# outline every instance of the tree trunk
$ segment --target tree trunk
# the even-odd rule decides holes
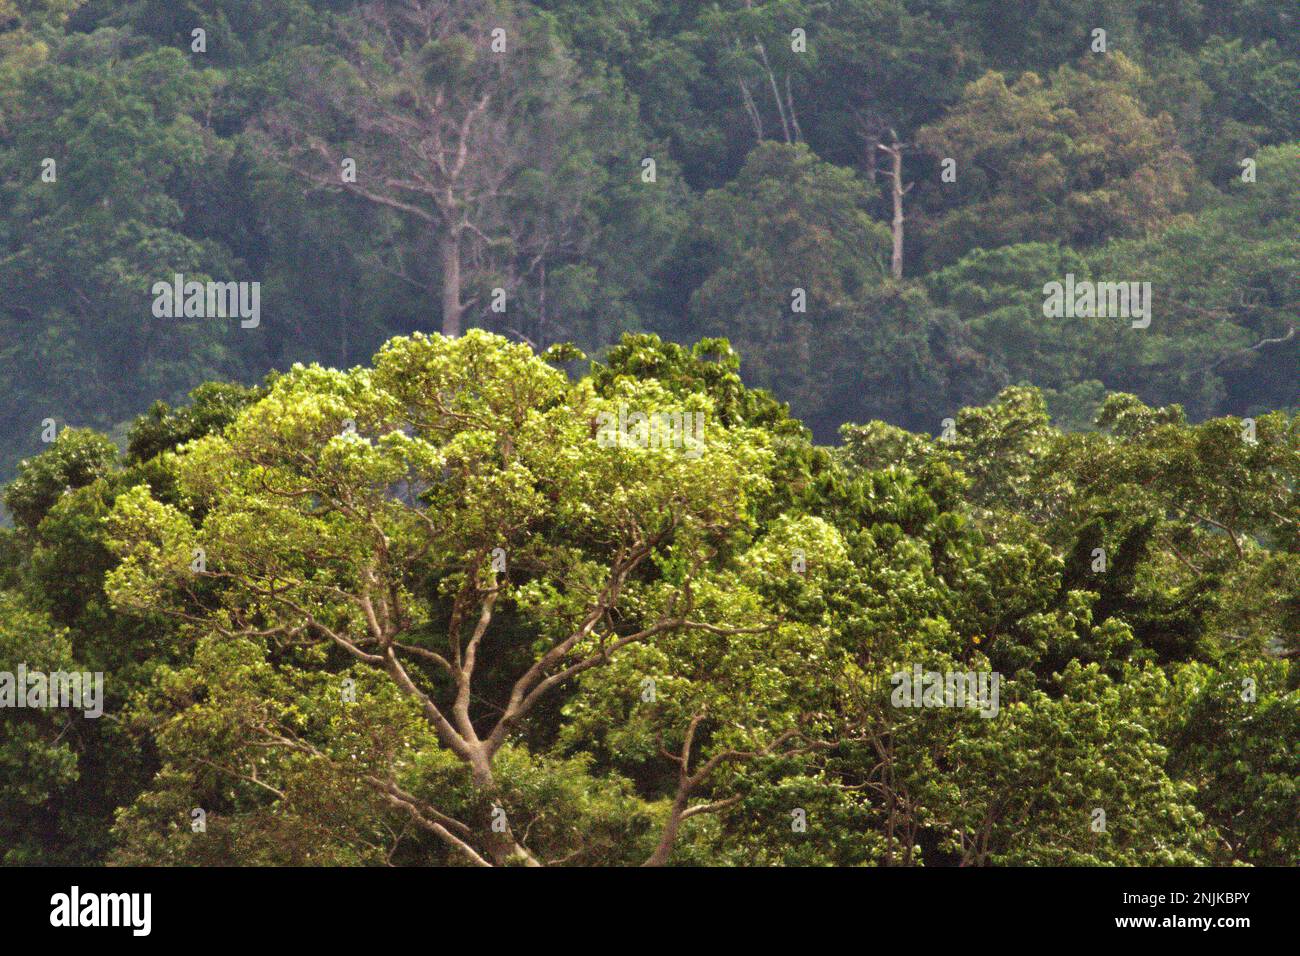
[[[887,174],[890,180],[893,209],[893,219],[891,224],[892,244],[891,273],[894,279],[901,280],[903,275],[904,218],[903,209],[903,197],[910,190],[912,183],[905,188],[902,183],[902,154],[903,146],[891,129],[892,145],[878,144],[876,148],[890,155],[891,167]]]
[[[681,786],[670,809],[670,814],[663,831],[659,842],[651,857],[642,865],[648,867],[660,867],[665,865],[670,857],[682,822],[682,816],[687,808],[689,800],[689,787]]]
[[[891,226],[892,240],[892,248],[891,269],[893,277],[897,280],[901,280],[903,276],[903,253],[904,233],[903,190],[901,179],[902,150],[896,143],[891,151],[892,165],[892,179],[893,217]]]
[[[507,816],[504,821],[504,830],[497,832],[492,826],[493,821],[489,821],[485,841],[488,854],[496,866],[519,865],[537,867],[541,865],[536,858],[516,840]],[[471,773],[474,784],[478,790],[493,799],[496,793],[495,781],[489,760],[480,753],[471,762]]]
[[[442,284],[441,293],[442,335],[453,338],[460,336],[463,309],[461,297],[461,275],[460,236],[458,230],[447,229],[440,235],[439,244]]]

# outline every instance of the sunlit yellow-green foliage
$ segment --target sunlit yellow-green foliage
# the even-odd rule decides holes
[[[948,439],[914,435],[876,421],[846,430],[841,450],[818,449],[770,397],[744,388],[726,342],[687,348],[634,336],[575,379],[518,344],[478,331],[455,340],[421,334],[389,341],[368,367],[296,366],[258,390],[199,389],[189,412],[156,409],[135,428],[126,457],[104,456],[89,433],[66,431],[12,486],[24,523],[6,539],[6,588],[49,604],[66,649],[104,664],[119,731],[95,743],[131,767],[109,802],[114,825],[98,837],[108,858],[122,863],[406,864],[1182,864],[1284,861],[1297,845],[1292,737],[1300,703],[1288,662],[1296,610],[1295,420],[1283,414],[1189,425],[1178,411],[1111,395],[1089,434],[1058,432],[1034,389],[1010,389],[991,406],[961,410]],[[898,694],[900,674],[996,676],[996,694],[948,707]],[[608,429],[639,411],[701,413],[701,444]],[[39,817],[51,792],[77,787],[77,751],[42,749],[48,789],[30,793],[25,813]],[[44,724],[8,728],[13,749]],[[83,569],[59,565],[78,552],[95,556]],[[9,656],[29,653],[12,634],[2,644]]]

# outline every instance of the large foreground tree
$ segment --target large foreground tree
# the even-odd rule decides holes
[[[368,732],[402,735],[391,709],[416,719],[463,768],[481,805],[476,819],[459,819],[402,787],[403,759],[393,754],[362,754],[346,735],[310,733],[276,694],[244,705],[236,727],[220,734],[228,747],[276,749],[346,769],[360,759],[350,776],[474,863],[536,863],[497,779],[497,765],[556,689],[632,648],[694,633],[756,635],[779,630],[777,616],[730,568],[744,547],[752,499],[764,489],[762,433],[720,427],[708,397],[697,394],[680,407],[660,388],[628,385],[615,400],[598,398],[587,382],[573,384],[522,347],[475,331],[460,340],[421,336],[390,341],[371,368],[342,372],[296,366],[227,431],[184,446],[177,464],[178,504],[161,503],[143,484],[118,499],[111,523],[113,545],[125,559],[109,578],[108,591],[122,607],[178,616],[210,647],[199,660],[232,654],[256,669],[274,659],[291,685],[323,669],[338,676],[314,692],[332,698],[379,694]],[[705,738],[708,695],[698,695],[698,709],[681,715],[679,752],[684,780],[653,861],[665,861],[680,819],[712,808],[687,802],[717,764],[775,749],[798,733],[797,715],[765,703],[766,719],[750,722],[733,710],[727,726]],[[682,413],[705,427],[673,448],[627,442],[611,443],[603,422],[630,413]],[[653,702],[654,671],[645,671],[623,690]],[[381,676],[407,705],[406,711],[374,684]]]

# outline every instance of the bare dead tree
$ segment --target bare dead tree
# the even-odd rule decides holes
[[[787,107],[794,136],[796,142],[803,141],[803,136],[802,131],[796,114],[793,96],[791,86],[791,75],[787,73],[785,79],[785,88]]]
[[[758,53],[768,79],[783,131],[785,141],[788,145],[793,142],[791,128],[781,96],[776,77],[768,58],[764,44],[755,36],[755,48]]]
[[[902,182],[902,154],[907,145],[899,141],[895,131],[890,129],[890,144],[878,143],[876,148],[890,157],[890,166],[884,173],[890,184],[893,209],[891,228],[892,241],[891,272],[895,279],[903,279],[904,235],[904,223],[903,198],[913,187],[915,183],[908,183],[905,187]]]
[[[456,337],[478,297],[469,293],[472,275],[505,273],[515,285],[550,256],[574,242],[576,209],[522,226],[509,212],[516,175],[556,149],[546,141],[547,124],[558,125],[540,104],[548,99],[524,52],[510,45],[522,43],[519,24],[502,18],[487,0],[378,0],[363,7],[341,34],[342,61],[317,60],[302,64],[295,81],[293,103],[268,110],[259,123],[266,150],[315,189],[350,194],[428,228],[437,256],[436,279],[443,334]],[[569,87],[568,63],[558,60],[543,72],[552,91]],[[401,267],[388,269],[405,281],[422,282]],[[344,160],[355,162],[355,175],[345,174]],[[527,263],[521,271],[510,258],[522,255]]]
[[[802,141],[802,133],[795,112],[790,75],[786,74],[784,84],[784,100],[776,73],[769,59],[765,45],[756,34],[751,38],[770,89],[780,122],[784,140],[788,145]],[[763,125],[748,82],[742,78],[738,80],[745,108],[755,129],[756,139],[761,141],[764,137]],[[745,0],[745,7],[749,12],[753,10],[752,0]]]

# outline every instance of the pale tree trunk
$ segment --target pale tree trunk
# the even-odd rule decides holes
[[[903,273],[904,219],[902,197],[903,193],[900,185],[901,175],[901,151],[895,148],[892,154],[892,176],[893,218],[891,223],[892,243],[891,270],[894,279],[902,279]]]
[[[901,280],[903,276],[904,223],[903,198],[914,184],[908,184],[905,188],[902,183],[902,154],[903,146],[891,132],[893,139],[890,146],[879,144],[877,148],[888,154],[891,159],[891,168],[887,174],[890,180],[893,209],[893,217],[891,225],[892,244],[891,273],[894,279]]]
[[[459,230],[447,229],[441,233],[439,240],[439,251],[441,262],[441,297],[442,335],[453,338],[460,336],[463,308],[461,294],[461,255]]]

